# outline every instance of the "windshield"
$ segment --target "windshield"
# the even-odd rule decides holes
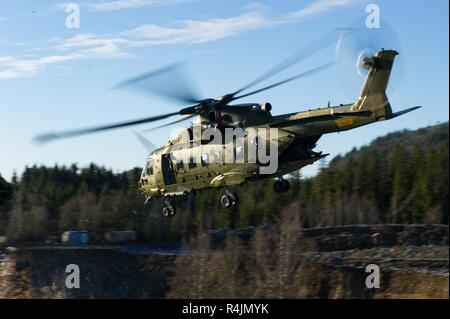
[[[153,161],[150,157],[145,164],[144,168],[142,172],[142,176],[149,176],[153,175]]]

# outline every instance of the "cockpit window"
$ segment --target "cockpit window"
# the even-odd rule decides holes
[[[153,175],[153,160],[151,159],[149,159],[146,164],[145,173],[150,176]]]
[[[231,116],[232,115],[226,114],[224,116],[223,114],[222,120],[226,122],[230,122],[230,124],[233,120]]]
[[[188,128],[187,130],[189,137],[189,141],[192,141],[193,139],[193,130],[192,128]]]

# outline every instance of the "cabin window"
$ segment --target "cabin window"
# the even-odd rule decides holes
[[[214,159],[213,160],[215,164],[222,164],[222,152],[218,150],[216,151],[214,151],[213,155]]]
[[[192,169],[197,167],[197,163],[195,161],[194,157],[190,157],[189,160],[188,166],[190,170],[191,169]]]
[[[211,163],[209,163],[209,158],[208,154],[202,154],[201,156],[201,160],[202,166],[207,166]]]
[[[251,144],[256,147],[260,146],[259,145],[259,138],[257,137],[255,137],[251,140]]]
[[[243,147],[241,146],[237,146],[236,149],[236,161],[243,161],[244,159],[244,154]]]
[[[184,161],[180,160],[176,162],[176,167],[177,171],[183,170],[184,169],[183,162]]]

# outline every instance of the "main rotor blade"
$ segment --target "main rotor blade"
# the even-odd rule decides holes
[[[150,141],[146,138],[140,134],[134,131],[133,132],[134,134],[137,139],[146,150],[149,154],[153,152],[157,147]]]
[[[352,32],[356,31],[356,29],[350,28],[338,28],[330,31],[318,39],[302,49],[297,52],[284,61],[280,63],[263,74],[254,80],[233,93],[233,95],[238,94],[247,89],[277,74],[291,66],[298,63],[303,60],[329,46],[338,41],[340,37],[348,34]]]
[[[198,114],[191,114],[193,115],[188,115],[181,118],[177,120],[167,123],[160,125],[156,127],[151,128],[143,130],[142,132],[146,132],[161,128],[165,127],[182,122],[194,117],[195,116]]]
[[[329,68],[330,68],[335,65],[335,62],[330,62],[328,63],[299,74],[273,84],[254,91],[238,96],[233,98],[233,100],[235,100],[255,94],[264,91],[281,85],[300,78],[318,73]]]
[[[75,130],[60,132],[52,132],[36,136],[33,140],[39,143],[45,143],[53,140],[70,137],[82,135],[113,129],[135,125],[140,124],[152,122],[164,119],[179,114],[179,112],[175,112],[166,114],[136,120],[124,122],[107,125]]]
[[[140,75],[122,82],[115,86],[114,88],[127,87],[132,87],[148,93],[152,91],[160,95],[186,103],[196,103],[200,100],[192,85],[192,80],[188,78],[182,69],[183,65],[179,63],[175,63],[166,67]]]

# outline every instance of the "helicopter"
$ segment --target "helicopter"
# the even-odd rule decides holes
[[[393,113],[386,91],[397,51],[382,48],[373,54],[359,54],[357,65],[367,71],[363,86],[355,102],[346,104],[331,105],[288,114],[272,115],[272,105],[268,103],[248,103],[232,104],[233,101],[265,91],[295,80],[321,72],[333,66],[336,62],[329,62],[278,82],[249,92],[247,90],[336,42],[356,30],[350,29],[339,29],[328,33],[241,88],[217,99],[211,98],[199,99],[190,87],[190,82],[183,79],[179,63],[122,82],[117,87],[130,86],[163,95],[190,105],[175,112],[114,124],[62,132],[42,134],[36,137],[37,142],[47,142],[52,140],[153,122],[181,114],[181,118],[155,128],[176,124],[196,117],[195,122],[165,144],[152,150],[147,157],[137,186],[145,198],[145,203],[160,198],[164,200],[162,214],[169,218],[177,213],[172,199],[214,187],[225,192],[219,199],[222,206],[228,208],[238,205],[237,193],[230,191],[230,187],[253,181],[267,179],[274,180],[273,185],[275,192],[282,193],[289,190],[289,181],[284,176],[324,158],[330,154],[314,151],[319,138],[325,134],[350,130],[369,124],[395,118],[421,107],[417,106]],[[254,154],[268,154],[276,163],[275,169],[263,171],[268,165]],[[146,142],[145,137],[139,136],[142,142]],[[255,135],[254,131],[263,132]],[[232,132],[231,137],[226,132]]]

